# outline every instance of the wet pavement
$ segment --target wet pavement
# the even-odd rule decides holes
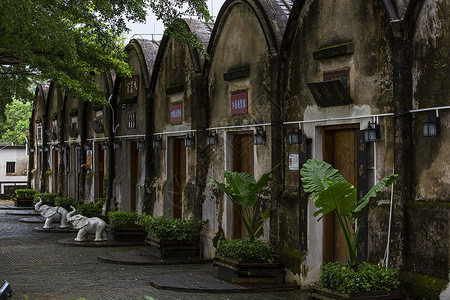
[[[84,298],[88,300],[97,299],[207,299],[308,299],[308,294],[297,289],[288,291],[262,291],[256,292],[228,289],[220,290],[216,281],[212,279],[214,268],[210,263],[196,264],[125,264],[107,263],[99,261],[98,257],[120,257],[120,253],[141,253],[146,251],[145,246],[123,247],[69,247],[58,244],[59,240],[64,239],[75,238],[76,233],[60,233],[38,232],[31,230],[38,225],[19,221],[23,216],[6,214],[9,210],[2,209],[0,213],[0,282],[6,280],[10,282],[13,292],[13,299],[75,299]],[[193,290],[188,292],[182,289],[164,289],[156,283],[175,278],[183,284],[183,276],[192,276],[191,282],[205,288],[204,291]]]

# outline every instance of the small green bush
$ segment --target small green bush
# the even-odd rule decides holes
[[[75,206],[77,213],[87,217],[93,217],[100,216],[102,212],[102,208],[104,203],[103,201],[99,201],[95,203],[80,203]]]
[[[193,241],[198,239],[201,230],[206,224],[208,220],[196,220],[194,216],[192,216],[188,219],[168,219],[162,216],[156,217],[148,215],[145,214],[141,215],[138,223],[145,228],[146,232],[156,238],[163,239],[173,240],[177,240],[181,241],[184,240]]]
[[[223,240],[219,242],[216,252],[217,255],[227,258],[233,259],[239,261],[253,262],[272,261],[274,258],[270,246],[263,242],[259,240],[239,239],[233,240]]]
[[[54,193],[36,193],[34,196],[34,201],[36,204],[39,200],[38,197],[42,198],[43,202],[42,204],[52,205],[52,207],[55,203],[55,200],[58,195]]]
[[[136,212],[114,211],[110,211],[107,215],[108,216],[108,220],[111,225],[116,227],[119,226],[131,226],[135,225],[136,222],[138,222],[139,216]]]
[[[64,208],[69,211],[71,206],[75,206],[75,200],[72,198],[71,197],[57,196],[54,202],[55,206],[59,206]]]
[[[16,191],[15,189],[16,198],[27,199],[34,198],[34,196],[36,192],[34,189],[17,189]]]
[[[388,291],[397,287],[399,284],[397,271],[390,269],[388,269],[365,262],[360,264],[359,264],[356,270],[352,269],[348,264],[331,263],[323,264],[320,270],[320,285],[324,287],[340,291],[346,293],[351,293],[375,291]]]

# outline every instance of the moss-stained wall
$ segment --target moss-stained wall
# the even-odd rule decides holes
[[[392,36],[389,20],[381,1],[305,1],[293,28],[288,28],[294,38],[286,42],[287,48],[282,50],[284,64],[282,66],[282,95],[286,121],[314,120],[344,117],[354,117],[393,112],[392,97],[393,93],[391,60],[392,54],[391,40]],[[326,107],[318,107],[306,83],[323,81],[323,73],[343,69],[349,69],[350,94],[353,103],[349,105]],[[290,192],[298,189],[298,176],[288,169],[289,154],[298,153],[298,145],[288,145],[286,140],[286,148],[284,176],[286,189],[280,207],[281,215],[290,217],[281,223],[280,232],[289,232],[298,228],[299,219],[298,206],[298,193]],[[308,228],[308,253],[302,271],[297,274],[307,283],[318,279],[318,270],[322,260],[322,222],[318,223],[312,215],[315,209],[313,203],[309,201]],[[390,118],[379,118],[381,129],[380,139],[376,142],[376,176],[369,170],[369,187],[373,184],[375,176],[378,180],[393,172],[393,122]],[[361,130],[366,128],[368,120],[373,122],[372,118],[354,118],[356,119],[317,122],[302,124],[303,133],[312,140],[310,151],[310,158],[322,158],[322,130],[323,126],[357,124]],[[342,44],[348,44],[348,51],[325,58],[313,58],[313,52]],[[384,230],[384,221],[371,216],[369,220],[374,223],[370,225],[369,242],[381,234],[378,230]],[[286,234],[282,239],[286,246],[295,249],[299,249],[299,234],[295,233],[290,235]],[[369,243],[372,254],[377,256],[385,247],[385,243],[381,241],[377,243]],[[369,167],[373,166],[374,162],[373,156],[368,158]],[[286,133],[290,130],[289,126],[284,129]],[[372,152],[374,146],[368,144]],[[291,269],[300,271],[298,267]]]
[[[159,69],[155,71],[156,79],[152,114],[153,130],[156,133],[184,131],[197,128],[198,110],[205,109],[196,103],[201,96],[202,90],[198,89],[196,81],[197,72],[193,63],[195,52],[191,52],[187,45],[169,38],[164,38],[158,54],[159,64]],[[161,149],[153,149],[154,159],[153,187],[155,199],[153,214],[172,217],[173,202],[172,198],[173,180],[173,138],[184,138],[188,132],[178,134],[174,133],[161,135],[163,144]],[[197,134],[195,134],[195,146],[186,148],[186,180],[183,184],[182,200],[183,206],[181,211],[184,218],[194,213],[194,202],[198,200],[196,196],[197,178],[196,174],[198,141]],[[181,103],[182,107],[182,121],[171,123],[170,118],[171,105]]]
[[[265,34],[254,12],[247,4],[236,0],[233,5],[229,5],[221,13],[223,18],[216,23],[217,32],[214,38],[214,45],[206,79],[208,87],[208,115],[210,128],[228,126],[271,123],[271,105],[277,104],[272,96],[272,83],[277,78],[272,75],[275,69],[273,65]],[[231,228],[233,207],[229,199],[212,185],[208,179],[203,206],[203,215],[208,217],[210,221],[205,234],[204,247],[204,256],[211,257],[214,253],[214,249],[219,239],[231,238]],[[223,182],[223,169],[232,170],[232,135],[238,132],[253,133],[254,127],[238,128],[218,131],[218,144],[208,147],[209,165],[207,175]],[[271,144],[271,127],[266,127],[267,139],[266,144],[253,146],[254,156],[254,174],[257,179],[264,173],[270,171],[272,167]],[[231,93],[240,90],[248,90],[248,114],[231,115]],[[249,75],[231,80],[224,80],[224,74],[240,69],[249,70]],[[269,220],[264,228],[262,239],[269,241]],[[264,199],[261,209],[266,209],[269,205],[271,199]]]

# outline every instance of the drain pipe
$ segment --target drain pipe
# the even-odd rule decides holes
[[[385,264],[386,269],[388,268],[389,260],[390,240],[391,230],[391,226],[393,207],[393,202],[394,188],[394,184],[396,183],[393,183],[391,187],[390,207],[389,220],[388,231],[387,244],[384,256],[382,263],[383,267]],[[393,173],[394,175],[395,173],[395,166],[394,164]]]

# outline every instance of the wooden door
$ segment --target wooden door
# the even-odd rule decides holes
[[[104,150],[102,150],[102,146],[99,142],[97,145],[98,160],[97,158],[98,181],[98,197],[103,199],[104,195]]]
[[[186,178],[186,149],[183,138],[177,138],[173,140],[173,168],[172,172],[173,186],[173,218],[182,218],[183,198],[183,189],[185,184]]]
[[[328,127],[323,130],[323,160],[331,164],[334,168],[338,169],[347,181],[351,183],[356,187],[357,185],[357,161],[356,134],[359,127],[353,125],[344,127]],[[325,262],[333,262],[337,261],[341,263],[348,263],[348,253],[343,235],[337,219],[334,213],[326,215],[323,219],[324,232],[323,247],[323,257]]]
[[[53,150],[52,149],[53,155],[53,159],[52,164],[53,162],[52,179],[52,189],[53,193],[57,193],[59,192],[58,187],[58,178],[59,156],[57,151]]]
[[[232,145],[232,171],[239,172],[244,172],[248,173],[253,176],[254,176],[253,135],[251,134],[237,134],[233,136]],[[247,237],[247,232],[245,226],[235,208],[233,206],[232,223],[232,238],[235,239],[243,238]],[[241,213],[244,213],[243,207],[239,207]]]
[[[139,152],[137,146],[137,142],[133,141],[130,146],[131,146],[130,171],[130,211],[136,211],[136,198],[137,182],[139,170]]]

